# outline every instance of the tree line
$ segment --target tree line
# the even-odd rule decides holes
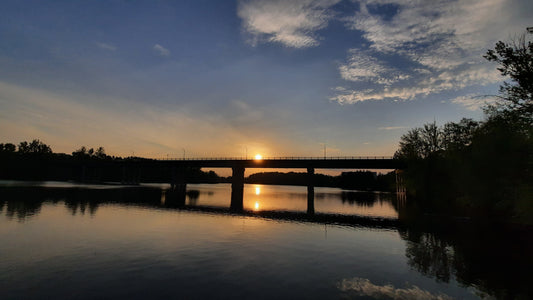
[[[402,136],[395,157],[404,160],[408,168],[404,171],[403,176],[407,190],[418,207],[427,212],[459,214],[473,217],[533,224],[533,42],[526,43],[523,36],[516,41],[508,43],[498,42],[494,49],[488,50],[484,57],[488,60],[499,64],[498,71],[511,80],[501,85],[497,103],[484,106],[485,118],[481,122],[465,118],[457,122],[450,122],[438,127],[435,122],[412,129]]]
[[[391,172],[384,174],[380,174],[370,171],[361,170],[352,172],[342,172],[339,176],[334,176],[322,174],[317,174],[309,175],[304,172],[300,173],[294,172],[283,173],[279,172],[264,172],[252,174],[245,179],[246,183],[268,184],[281,185],[293,185],[306,186],[310,184],[320,187],[337,187],[345,189],[368,191],[394,191],[396,182],[395,173]]]

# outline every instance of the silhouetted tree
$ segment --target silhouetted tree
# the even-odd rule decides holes
[[[18,152],[22,154],[48,154],[52,153],[52,151],[50,147],[39,140],[38,139],[34,139],[31,143],[29,143],[25,141],[20,143],[18,147]]]
[[[459,123],[452,122],[446,123],[443,127],[441,132],[442,138],[443,148],[446,150],[461,150],[470,145],[472,141],[474,134],[479,127],[481,123],[471,119],[463,118]]]
[[[94,155],[98,158],[105,158],[108,156],[105,153],[105,151],[103,147],[98,147],[97,150],[96,150]]]
[[[11,143],[1,143],[0,146],[0,152],[5,153],[12,153],[16,151],[16,145],[15,145]]]
[[[103,147],[99,147],[95,150],[92,148],[88,149],[84,146],[81,147],[81,148],[73,152],[72,151],[72,156],[78,158],[92,158],[103,159],[109,157],[105,154],[105,150]]]
[[[493,114],[497,113],[510,114],[516,113],[531,126],[533,123],[533,43],[530,41],[526,43],[525,34],[515,40],[508,43],[500,41],[496,44],[495,48],[488,50],[484,56],[487,60],[496,62],[500,65],[497,69],[502,75],[510,78],[510,82],[504,82],[500,87],[500,101],[495,105],[489,107],[489,113]]]
[[[395,154],[395,158],[408,159],[417,159],[429,157],[439,153],[443,149],[443,133],[434,121],[433,123],[426,124],[422,127],[413,129],[401,137],[399,150]]]

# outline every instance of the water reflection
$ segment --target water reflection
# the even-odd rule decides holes
[[[239,217],[258,217],[276,220],[350,225],[356,228],[384,228],[397,233],[405,243],[402,253],[408,266],[419,274],[445,285],[457,282],[463,286],[475,288],[478,296],[492,296],[501,299],[532,299],[533,239],[530,230],[510,230],[500,227],[483,227],[464,222],[429,222],[410,217],[410,208],[404,201],[394,202],[388,194],[345,192],[323,189],[316,196],[317,210],[320,214],[309,215],[297,209],[280,210],[280,206],[291,207],[305,207],[306,199],[305,188],[261,186],[257,185],[245,190],[245,206],[250,210],[237,215]],[[71,216],[98,215],[100,207],[116,205],[122,207],[132,206],[158,210],[180,211],[189,209],[209,215],[236,215],[228,209],[230,195],[226,186],[194,185],[186,194],[182,202],[172,200],[173,195],[159,187],[141,187],[98,189],[30,186],[26,187],[0,187],[0,216],[4,214],[7,220],[16,220],[20,222],[31,220],[41,212],[45,203],[59,206],[63,205]],[[350,296],[380,298],[396,298],[400,295],[414,296],[419,295],[426,299],[445,297],[416,286],[404,286],[372,281],[354,274],[346,274],[338,281],[338,289]],[[344,212],[353,212],[353,209],[377,208],[391,201],[399,212],[402,223],[385,219],[363,221],[352,215],[336,213],[342,208]],[[350,239],[343,239],[341,243],[350,243]],[[335,213],[327,214],[328,209]],[[107,208],[102,208],[104,215]],[[333,236],[340,234],[334,231]],[[178,206],[178,210],[170,209]]]
[[[342,202],[347,204],[360,206],[367,207],[373,207],[375,203],[381,201],[380,193],[371,193],[367,192],[367,193],[360,192],[346,191],[342,191],[341,196]]]
[[[437,225],[425,222],[424,227],[419,223],[399,229],[402,238],[407,241],[406,256],[411,267],[421,273],[438,281],[447,283],[455,280],[467,286],[476,286],[480,291],[479,296],[485,297],[489,295],[498,299],[531,299],[533,295],[531,284],[533,277],[531,270],[533,266],[533,233],[528,229],[512,229],[494,226],[489,227],[460,222],[454,222]]]
[[[191,209],[218,212],[226,212],[229,207],[230,189],[229,185],[190,185],[185,194],[169,189],[163,189],[158,185],[144,186],[136,186],[121,188],[116,187],[96,186],[92,189],[87,186],[61,185],[57,186],[46,183],[30,186],[0,186],[0,208],[7,210],[6,216],[11,217],[16,216],[21,221],[39,213],[42,203],[46,201],[61,202],[73,216],[87,214],[94,216],[102,204],[116,203],[161,209],[169,208],[174,209]],[[310,221],[358,224],[360,217],[394,218],[396,214],[390,198],[376,193],[360,193],[352,192],[344,193],[337,189],[321,189],[316,195],[317,214],[306,215],[308,202],[306,187],[272,186],[251,185],[246,187],[244,193],[244,213],[253,213],[259,216],[282,219],[301,219]],[[379,203],[385,205],[385,210],[380,207],[368,210],[370,203]],[[384,222],[384,227],[396,223]]]
[[[389,299],[406,300],[410,299],[441,300],[454,299],[442,293],[434,294],[417,286],[408,286],[404,288],[397,288],[390,284],[381,285],[373,284],[369,279],[355,277],[357,278],[344,279],[338,283],[338,287],[342,292],[346,293],[346,297],[352,298],[365,297],[373,299]]]

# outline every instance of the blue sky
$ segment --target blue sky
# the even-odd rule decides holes
[[[206,156],[240,156],[260,153],[264,156],[321,156],[326,144],[328,155],[393,155],[400,137],[410,128],[435,120],[439,124],[467,117],[482,119],[482,103],[492,101],[503,79],[494,65],[485,61],[481,56],[499,40],[509,40],[533,24],[533,2],[524,0],[417,1],[381,0],[347,1],[330,0],[276,1],[196,1],[3,1],[0,15],[0,141],[13,143],[38,138],[51,145],[54,152],[71,152],[83,145],[91,147],[104,146],[109,155],[157,157]]]

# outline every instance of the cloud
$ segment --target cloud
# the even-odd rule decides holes
[[[114,51],[118,48],[115,46],[110,44],[98,42],[96,42],[96,44],[99,48],[105,50]]]
[[[459,91],[472,86],[493,84],[502,81],[493,64],[486,62],[482,56],[488,48],[492,48],[496,40],[508,38],[509,32],[520,33],[525,27],[527,20],[519,11],[533,8],[531,4],[514,3],[510,0],[477,0],[467,1],[439,0],[428,2],[392,0],[362,0],[359,9],[352,17],[344,18],[347,28],[361,32],[363,37],[369,42],[367,49],[348,49],[346,61],[339,66],[339,75],[348,82],[344,90],[335,91],[330,100],[343,104],[383,100],[403,101],[431,95],[446,91]],[[392,13],[384,14],[380,8],[386,6],[394,8]],[[401,73],[395,68],[401,60]]]
[[[366,52],[359,49],[350,49],[349,54],[348,63],[340,66],[339,69],[341,76],[344,80],[351,81],[373,81],[379,83],[379,84],[390,85],[395,82],[402,80],[409,79],[408,75],[404,74],[393,68],[387,66],[380,62],[377,58],[370,55]]]
[[[254,46],[259,42],[271,42],[280,43],[288,47],[297,48],[305,48],[319,45],[319,40],[315,32],[327,26],[329,20],[333,18],[334,14],[329,8],[341,0],[301,0],[291,1],[275,0],[271,1],[251,0],[241,0],[238,5],[238,15],[242,20],[242,27],[250,36],[249,42]]]
[[[155,44],[153,47],[153,49],[158,55],[166,57],[170,55],[172,53],[168,49],[164,47],[159,44]]]
[[[463,95],[451,100],[452,103],[460,105],[464,107],[468,110],[469,110],[473,111],[478,110],[487,105],[493,104],[496,102],[496,98],[493,96],[488,96],[472,94],[467,94],[469,95]]]
[[[438,300],[453,299],[445,294],[433,294],[416,286],[405,288],[396,288],[391,285],[377,285],[364,278],[356,278],[358,277],[350,279],[344,279],[337,284],[338,289],[344,292],[356,294],[356,296],[369,297],[376,299],[395,299],[399,300],[406,299],[433,299]]]
[[[377,129],[382,130],[395,130],[407,128],[408,127],[402,126],[390,126],[386,127],[380,127]]]

